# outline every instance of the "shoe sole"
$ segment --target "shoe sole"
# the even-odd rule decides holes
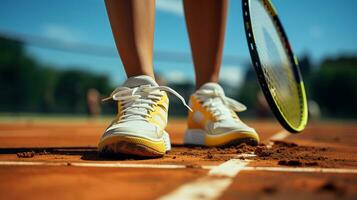
[[[162,157],[167,151],[171,150],[171,146],[170,142],[169,135],[165,132],[160,140],[156,141],[141,137],[126,135],[115,135],[104,138],[99,144],[98,149],[101,154],[122,154],[135,156],[150,157]]]
[[[188,129],[185,133],[184,140],[184,144],[187,145],[201,146],[212,147],[226,147],[238,145],[244,143],[245,143],[252,146],[257,146],[259,142],[259,137],[256,133],[246,132],[233,132],[216,135],[210,135],[208,134],[204,131],[200,129]]]

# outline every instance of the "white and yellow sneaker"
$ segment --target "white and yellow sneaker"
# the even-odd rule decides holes
[[[230,98],[226,97],[221,86],[216,83],[206,83],[190,97],[190,102],[189,104],[193,111],[189,112],[187,128],[184,139],[184,143],[188,145],[196,145],[212,147],[217,147],[234,145],[244,143],[251,145],[257,145],[259,142],[259,137],[255,130],[242,122],[238,117],[236,113],[246,110],[246,107],[242,104]]]
[[[112,99],[118,102],[118,114],[102,136],[98,146],[99,152],[104,153],[116,153],[149,157],[157,157],[162,156],[171,149],[170,139],[168,133],[164,130],[167,124],[169,100],[166,92],[170,92],[180,98],[187,107],[188,107],[182,97],[172,89],[164,86],[159,86],[151,77],[143,75],[129,78],[121,87],[116,88],[108,99]]]

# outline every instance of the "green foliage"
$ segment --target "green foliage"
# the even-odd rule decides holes
[[[311,90],[310,94],[311,98],[315,99],[320,105],[324,113],[330,117],[357,117],[357,58],[341,58],[333,60],[327,60],[323,62],[319,70],[313,73],[310,78],[311,80]]]
[[[259,84],[254,71],[253,66],[247,66],[249,67],[247,72],[246,75],[244,84],[240,89],[238,97],[239,102],[240,101],[249,108],[248,111],[249,112],[253,111],[257,104],[257,93],[258,93],[260,89]],[[246,113],[249,114],[253,114],[251,113]]]
[[[357,57],[343,57],[335,59],[326,59],[319,67],[313,67],[310,62],[308,56],[303,56],[300,62],[300,66],[302,72],[308,99],[316,101],[321,108],[323,117],[334,118],[357,118]],[[255,108],[257,100],[257,93],[259,89],[258,83],[252,67],[250,67],[246,76],[246,81],[240,92],[238,99],[248,106],[250,108]]]
[[[21,42],[14,41],[3,38],[0,38],[0,91],[2,92],[0,100],[0,111],[15,112],[51,112],[74,113],[82,113],[86,112],[86,94],[89,88],[96,88],[102,94],[108,94],[112,90],[107,77],[93,74],[92,73],[76,70],[63,71],[55,70],[49,66],[43,66],[25,53],[23,45]]]
[[[96,88],[101,94],[109,94],[113,89],[110,85],[109,81],[106,76],[93,74],[89,72],[77,70],[66,70],[68,71],[56,70],[50,66],[44,66],[40,64],[33,58],[26,54],[22,43],[17,41],[8,40],[0,37],[0,89],[1,93],[0,104],[0,111],[13,112],[43,112],[50,113],[54,112],[69,113],[82,113],[86,112],[86,94],[89,88]],[[315,100],[320,106],[324,116],[337,118],[340,117],[357,117],[357,57],[343,57],[335,59],[326,59],[320,66],[312,67],[308,56],[303,56],[300,63],[309,99]],[[257,103],[257,93],[260,89],[253,67],[249,66],[245,79],[245,83],[237,95],[239,100],[249,108],[250,113],[246,112],[242,114],[253,114]],[[177,85],[176,89],[187,98],[192,92],[192,85]],[[178,109],[182,104],[173,100],[171,105],[173,114],[180,115],[185,115],[187,110]],[[103,104],[102,110],[106,113],[111,113],[115,111],[112,104]]]
[[[57,83],[55,89],[55,94],[54,96],[59,107],[66,110],[61,110],[65,112],[80,113],[86,111],[86,104],[82,101],[86,99],[86,95],[87,91],[91,88],[95,88],[101,93],[106,92],[104,93],[109,93],[110,88],[108,86],[109,84],[107,78],[103,76],[98,76],[87,72],[83,72],[78,70],[71,70],[63,72],[59,75]]]
[[[1,69],[0,78],[0,91],[2,91],[2,98],[0,98],[0,103],[1,107],[0,109],[8,111],[15,110],[30,110],[34,109],[34,105],[32,103],[36,101],[40,92],[41,83],[38,82],[39,78],[39,70],[35,61],[24,54],[23,48],[21,43],[16,42],[0,38],[0,71]]]
[[[248,107],[250,108],[254,108],[257,102],[257,94],[260,89],[257,81],[247,81],[241,89],[240,92],[239,101],[240,101]]]

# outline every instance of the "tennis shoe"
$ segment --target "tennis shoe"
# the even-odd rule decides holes
[[[101,138],[98,146],[99,152],[106,154],[123,154],[148,157],[158,157],[162,156],[171,149],[169,134],[164,130],[167,124],[169,100],[166,92],[170,92],[176,96],[188,107],[182,97],[171,88],[164,86],[159,86],[151,77],[143,75],[129,78],[121,87],[116,88],[106,100],[111,99],[117,101],[118,109],[118,113],[116,117],[105,131]]]
[[[256,131],[241,121],[236,112],[243,112],[247,107],[235,100],[225,96],[225,94],[221,86],[216,83],[206,83],[190,97],[189,105],[193,111],[188,113],[187,128],[184,138],[184,143],[188,145],[195,145],[213,147],[219,147],[235,145],[243,143],[255,146],[259,143],[259,137]]]

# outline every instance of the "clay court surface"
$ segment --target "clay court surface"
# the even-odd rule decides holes
[[[357,124],[353,122],[332,121],[312,122],[303,133],[296,135],[286,134],[275,121],[247,121],[248,124],[256,128],[261,137],[261,143],[257,148],[243,145],[222,149],[216,148],[186,147],[181,143],[186,123],[182,120],[171,120],[167,130],[170,134],[174,149],[163,158],[151,159],[141,159],[122,156],[112,157],[102,157],[97,154],[96,147],[98,140],[107,124],[107,120],[52,120],[48,121],[36,120],[1,120],[0,125],[0,199],[192,199],[357,199]]]

